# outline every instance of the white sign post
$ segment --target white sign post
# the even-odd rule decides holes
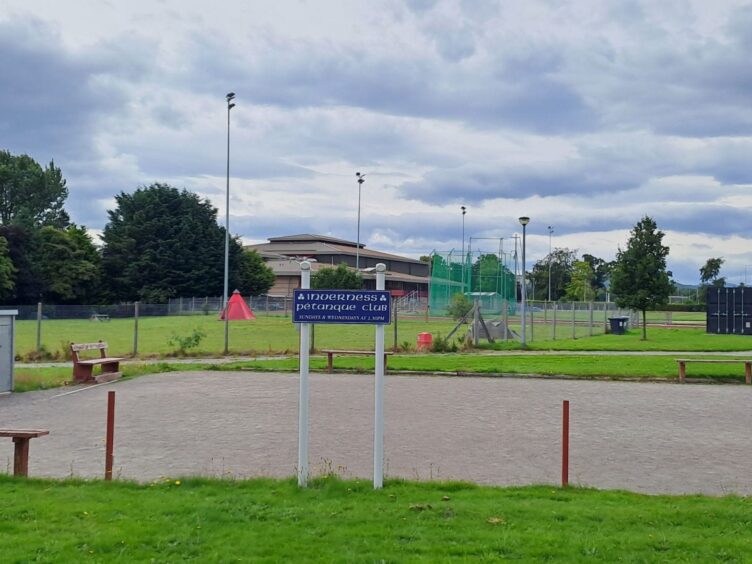
[[[383,487],[383,472],[384,450],[383,442],[384,424],[384,416],[383,411],[384,397],[384,324],[378,324],[375,329],[375,365],[374,414],[374,440],[373,463],[373,485],[375,490]],[[386,267],[382,262],[376,265],[376,289],[384,291],[385,287],[385,273]]]
[[[308,379],[309,373],[309,343],[310,323],[300,323],[300,355],[299,412],[298,464],[298,485],[302,487],[306,486],[308,475],[308,415],[309,393]],[[310,278],[311,266],[308,261],[302,261],[301,266],[301,289],[310,289]]]
[[[366,323],[375,325],[375,364],[373,482],[375,490],[383,487],[383,473],[384,451],[383,441],[384,427],[384,325],[391,321],[389,293],[385,291],[385,264],[376,264],[376,290],[310,290],[310,263],[304,260],[301,264],[301,288],[295,290],[293,308],[293,321],[300,324],[300,378],[299,411],[298,472],[298,486],[305,487],[308,477],[308,455],[309,353],[311,323]]]

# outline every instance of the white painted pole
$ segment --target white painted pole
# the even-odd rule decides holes
[[[308,440],[309,436],[308,429],[309,385],[308,381],[309,371],[309,341],[310,323],[300,323],[300,346],[299,353],[300,357],[299,410],[298,468],[298,484],[301,488],[306,486],[308,475]],[[303,261],[300,266],[301,270],[301,289],[310,289],[310,276],[311,266],[308,261]]]
[[[375,490],[383,487],[383,473],[384,451],[383,441],[384,423],[383,407],[384,385],[384,324],[377,324],[375,331],[375,361],[374,424],[374,444],[373,485]],[[385,276],[386,266],[379,262],[376,266],[376,290],[385,290]]]

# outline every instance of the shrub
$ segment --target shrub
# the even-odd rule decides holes
[[[195,329],[187,336],[183,336],[173,333],[171,337],[168,341],[169,345],[175,348],[175,354],[185,354],[190,349],[198,347],[201,341],[207,335],[199,329]]]
[[[457,320],[458,320],[465,316],[473,307],[473,303],[462,293],[458,293],[453,295],[447,310],[450,316]]]

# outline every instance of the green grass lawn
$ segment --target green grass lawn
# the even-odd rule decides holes
[[[188,316],[144,317],[139,320],[139,356],[162,356],[175,352],[176,346],[168,343],[173,335],[185,337],[197,330],[205,334],[198,347],[189,350],[192,355],[215,356],[222,354],[224,341],[224,324],[214,316]],[[133,319],[114,319],[109,322],[95,322],[88,320],[43,320],[42,325],[42,344],[47,351],[61,358],[66,358],[69,343],[94,342],[101,339],[109,344],[109,354],[120,356],[129,355],[133,352],[134,324]],[[238,321],[230,323],[230,351],[234,354],[267,354],[297,351],[299,346],[299,333],[289,317],[275,316],[260,316],[254,321]],[[373,349],[374,327],[362,325],[318,325],[315,329],[315,344],[317,348],[342,348]],[[425,331],[447,335],[456,323],[446,319],[433,319],[427,322],[422,319],[406,318],[398,322],[398,344],[406,341],[414,346],[418,333]],[[16,325],[16,352],[23,358],[36,349],[36,321],[19,321]],[[393,328],[389,325],[386,330],[386,342],[393,345]]]
[[[571,326],[563,325],[557,329],[557,340],[552,340],[550,329],[536,323],[532,337],[528,336],[529,348],[545,350],[616,350],[741,351],[752,350],[752,336],[710,335],[700,328],[648,328],[648,341],[642,341],[640,331],[634,328],[625,335],[597,335],[590,337],[586,326],[576,326],[577,339],[572,339]],[[139,357],[159,357],[176,353],[177,346],[169,342],[172,336],[186,337],[196,330],[205,335],[198,346],[188,351],[194,356],[218,356],[223,350],[224,325],[213,316],[195,316],[144,317],[139,322]],[[42,324],[42,345],[55,358],[68,358],[68,344],[104,340],[109,344],[111,355],[126,356],[133,352],[134,322],[130,319],[114,319],[107,323],[84,320],[45,320]],[[292,353],[298,351],[299,335],[290,319],[278,316],[260,316],[256,321],[230,323],[230,353],[254,355]],[[315,329],[315,345],[317,349],[330,348],[369,350],[374,346],[374,326],[317,325]],[[414,347],[418,333],[426,331],[436,336],[448,334],[456,323],[441,317],[425,321],[421,318],[407,318],[399,320],[397,343]],[[36,347],[36,321],[18,321],[17,326],[16,352],[21,358],[31,358]],[[489,348],[508,349],[520,348],[518,343],[500,341]],[[387,348],[394,344],[393,326],[386,326]],[[463,327],[456,335],[463,335],[468,328]]]
[[[370,482],[320,478],[301,491],[292,480],[221,481],[201,479],[167,479],[147,485],[120,482],[23,480],[0,476],[0,560],[7,562],[182,562],[274,561],[375,562],[474,560],[641,562],[748,562],[752,557],[752,501],[746,497],[648,496],[623,492],[551,487],[495,488],[456,483],[417,483],[388,480],[383,490],[373,491]]]
[[[747,351],[752,350],[752,336],[707,334],[703,328],[669,328],[647,327],[647,340],[643,342],[641,329],[635,328],[622,335],[606,334],[596,335],[592,337],[582,336],[575,339],[567,338],[552,340],[535,339],[528,343],[528,348],[534,350],[572,350],[595,351],[705,351],[712,352]],[[497,349],[501,350],[519,348],[519,343],[498,342],[494,344],[482,344],[483,348]],[[565,331],[564,335],[569,336]]]

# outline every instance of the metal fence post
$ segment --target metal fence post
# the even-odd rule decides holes
[[[552,338],[553,340],[557,340],[556,339],[557,315],[558,303],[554,301],[553,308],[553,313],[552,311],[553,317]]]
[[[42,310],[42,302],[38,302],[37,307],[37,322],[36,345],[36,350],[37,352],[41,351],[41,332]]]
[[[589,336],[593,336],[593,301],[589,302]]]
[[[604,309],[603,307],[604,313],[604,317],[603,321],[604,325],[604,333],[608,333],[608,314],[609,304],[608,302],[604,302]]]
[[[505,299],[503,302],[503,318],[505,330],[505,342],[508,342],[509,338],[508,317],[509,301]]]
[[[397,352],[398,342],[398,314],[396,305],[396,301],[392,295],[391,300],[392,300],[393,316],[393,352]]]
[[[572,312],[572,339],[576,339],[576,327],[575,323],[576,319],[575,320],[576,310],[576,304],[573,300],[573,302],[571,302]]]
[[[133,352],[133,357],[137,356],[138,350],[138,332],[139,310],[139,301],[134,301],[134,329]]]
[[[534,339],[534,308],[531,304],[530,311],[530,341],[531,343]]]

